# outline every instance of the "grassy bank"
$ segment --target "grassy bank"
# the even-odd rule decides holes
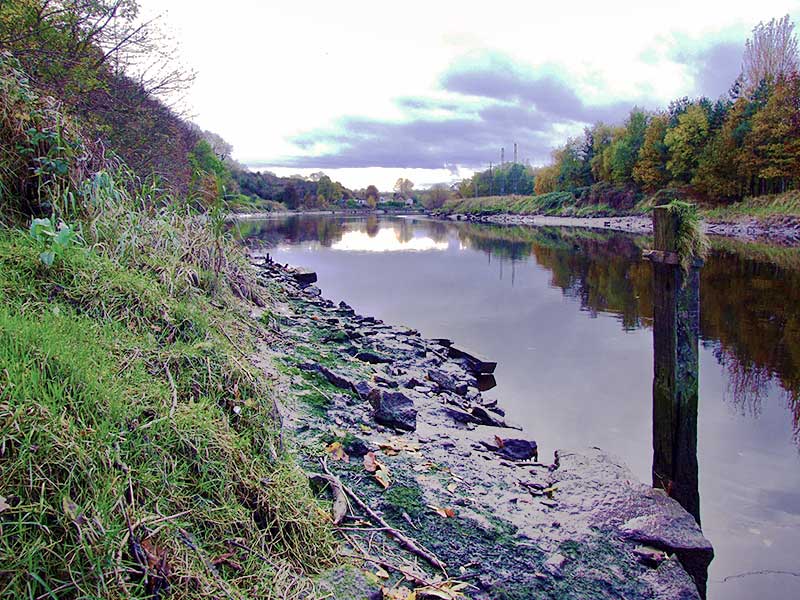
[[[453,199],[446,202],[438,212],[444,214],[486,215],[500,214],[576,217],[646,215],[654,205],[669,201],[674,195],[668,189],[660,193],[641,199],[628,209],[615,208],[608,203],[585,203],[570,192],[558,192],[529,196],[497,196]],[[745,199],[739,202],[722,205],[710,205],[704,202],[699,202],[701,218],[711,221],[733,221],[750,218],[762,220],[784,217],[800,218],[800,192],[792,191],[780,194]]]
[[[196,286],[170,272],[169,260],[147,269],[151,256],[127,265],[86,247],[69,247],[48,267],[41,260],[42,245],[23,231],[0,232],[0,472],[0,598],[58,597],[153,598],[170,588],[176,597],[295,597],[309,588],[308,574],[324,567],[331,557],[331,540],[306,479],[282,444],[271,393],[264,374],[252,366],[245,356],[265,334],[248,317],[222,277]]]

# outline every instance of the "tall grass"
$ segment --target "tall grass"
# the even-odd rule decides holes
[[[63,115],[54,100],[39,96],[8,54],[0,54],[0,321],[0,598],[164,598],[296,598],[314,592],[310,575],[330,564],[333,548],[330,529],[289,449],[282,446],[272,391],[263,372],[249,358],[268,334],[248,315],[252,305],[269,303],[265,290],[257,285],[242,249],[227,236],[222,225],[224,208],[218,201],[199,209],[195,199],[170,197],[155,178],[142,178],[81,139],[79,127]],[[26,229],[31,216],[47,216],[52,227],[69,227],[79,242],[64,245],[48,262],[48,236],[31,236]]]
[[[3,475],[0,492],[7,507],[0,514],[0,597],[152,597],[157,586],[170,586],[178,597],[268,597],[299,593],[307,581],[299,575],[323,567],[331,556],[329,534],[304,477],[281,446],[269,387],[240,352],[255,343],[252,332],[229,307],[218,308],[204,295],[186,293],[176,297],[154,272],[135,272],[86,248],[72,248],[50,268],[40,262],[38,245],[19,231],[0,234],[0,471]],[[209,567],[218,557],[228,555],[228,561]]]

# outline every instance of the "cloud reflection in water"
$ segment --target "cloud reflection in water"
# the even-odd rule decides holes
[[[403,241],[395,228],[380,228],[372,237],[364,231],[351,231],[345,232],[340,240],[331,246],[333,250],[348,251],[375,252],[418,251],[444,250],[448,249],[448,242],[437,242],[429,237],[416,237]]]

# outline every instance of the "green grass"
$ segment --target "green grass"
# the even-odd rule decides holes
[[[49,269],[39,261],[39,246],[23,232],[0,232],[0,493],[8,507],[0,512],[0,598],[152,598],[161,581],[155,555],[164,557],[171,597],[299,597],[313,586],[307,576],[329,565],[332,555],[332,537],[304,475],[281,444],[269,387],[237,348],[253,348],[254,334],[243,324],[246,316],[196,290],[177,293],[152,272],[129,269],[86,249],[72,248]],[[230,560],[210,569],[211,561],[230,552]]]
[[[800,217],[800,191],[791,191],[780,194],[760,197],[748,198],[729,205],[703,208],[700,216],[707,220],[732,221],[748,218],[765,218],[786,216],[791,217]]]

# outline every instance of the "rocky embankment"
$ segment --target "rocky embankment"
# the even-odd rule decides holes
[[[290,270],[263,258],[256,259],[261,279],[276,300],[275,311],[260,316],[276,332],[269,351],[280,370],[286,399],[281,410],[284,428],[292,432],[305,468],[332,498],[333,518],[342,537],[344,553],[358,568],[333,575],[319,585],[340,597],[405,598],[414,587],[418,598],[435,589],[438,597],[510,598],[698,598],[714,551],[691,516],[663,492],[640,483],[622,462],[597,448],[557,451],[553,457],[539,456],[533,433],[513,430],[511,419],[496,403],[485,399],[481,391],[492,385],[492,364],[457,349],[450,341],[425,339],[415,330],[390,325],[323,298],[313,275]]]
[[[644,216],[582,217],[563,217],[536,215],[495,214],[491,215],[466,215],[452,214],[445,218],[453,220],[510,225],[582,227],[626,232],[638,234],[652,234],[652,218]],[[704,232],[710,235],[735,238],[747,241],[765,241],[780,245],[792,245],[800,243],[800,222],[797,218],[777,216],[769,219],[758,219],[752,218],[733,221],[707,221],[703,223]]]

